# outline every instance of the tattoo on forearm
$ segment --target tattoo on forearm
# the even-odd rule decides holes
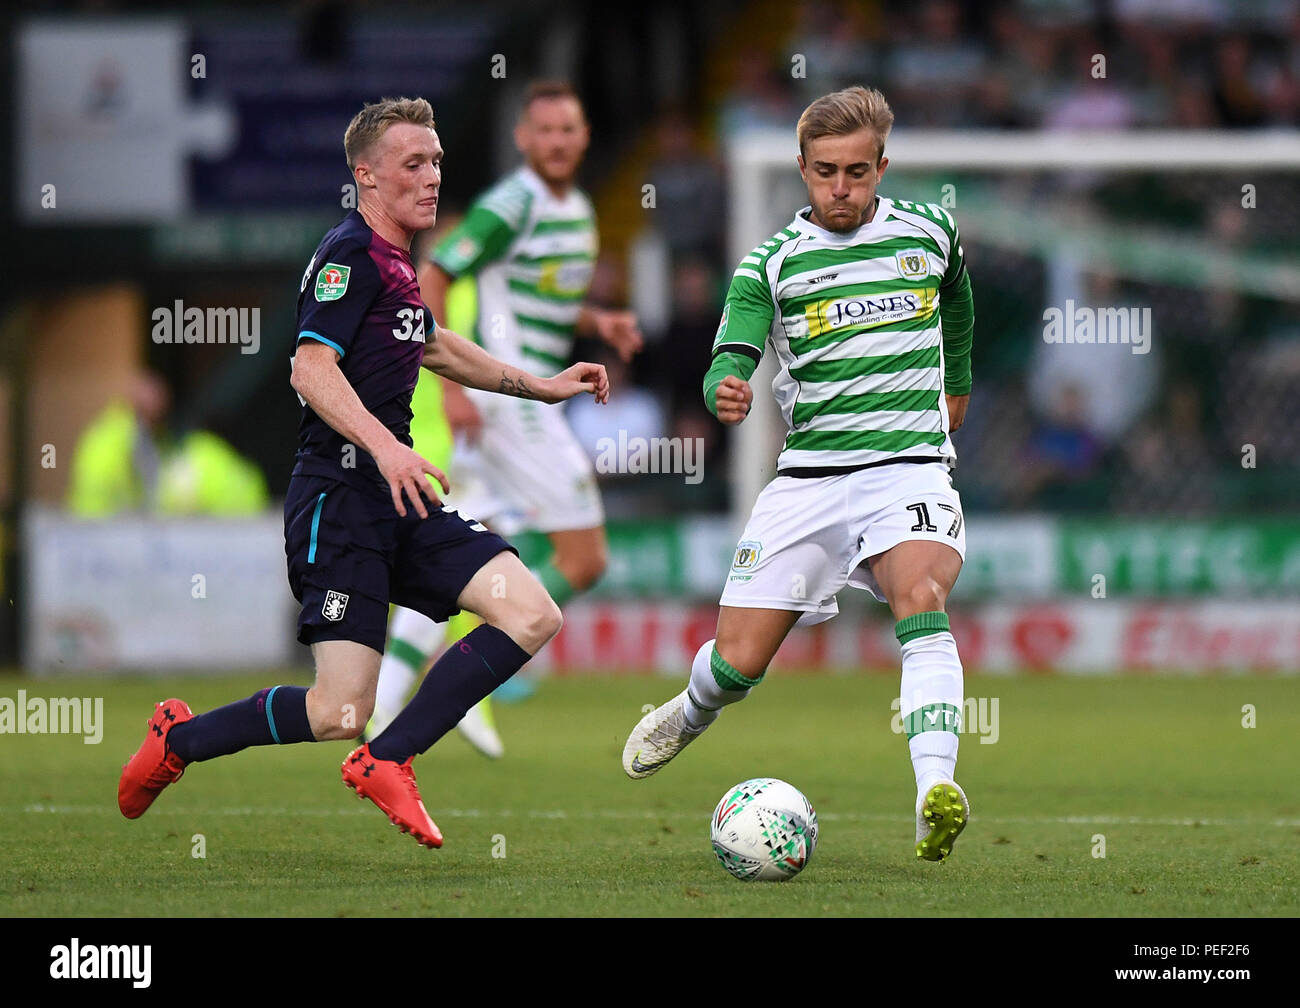
[[[522,374],[518,379],[512,379],[503,371],[502,379],[497,391],[502,394],[529,399],[534,398],[534,392],[527,384]]]

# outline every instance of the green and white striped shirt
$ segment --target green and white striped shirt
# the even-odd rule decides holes
[[[474,332],[466,333],[503,361],[548,376],[562,369],[571,355],[576,323],[593,274],[598,245],[594,208],[587,195],[574,187],[562,198],[557,198],[534,171],[525,165],[503,179],[475,200],[464,220],[433,248],[430,259],[454,278],[468,273],[476,277],[478,310]]]
[[[948,212],[936,205],[880,198],[872,220],[850,232],[831,232],[810,221],[806,207],[790,224],[743,258],[732,278],[713,353],[740,353],[757,362],[769,344],[780,366],[772,388],[788,428],[777,471],[857,467],[910,458],[955,462],[944,395],[944,357],[939,308],[941,292],[963,279],[964,261],[956,224]]]

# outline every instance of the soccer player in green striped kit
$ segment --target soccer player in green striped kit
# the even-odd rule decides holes
[[[477,303],[473,324],[464,333],[505,362],[563,370],[578,335],[601,339],[629,361],[644,343],[632,312],[603,310],[586,303],[599,247],[593,203],[575,182],[590,138],[582,104],[571,86],[561,81],[536,81],[526,89],[514,138],[525,163],[477,197],[463,221],[437,242],[419,272],[422,293],[436,318],[446,318],[448,292],[455,281],[472,280]],[[442,383],[446,416],[457,438],[451,503],[506,536],[528,529],[546,533],[554,553],[534,571],[558,606],[595,584],[608,562],[603,509],[591,462],[560,411],[530,402],[525,409],[501,409],[491,396],[464,395],[454,383]],[[443,631],[419,612],[398,608],[392,618],[371,730],[378,732],[401,709],[414,682],[443,638]],[[500,756],[504,748],[489,719],[486,701],[471,711],[460,728],[473,745],[488,756]],[[462,634],[470,627],[458,626],[451,632]]]
[[[799,165],[811,205],[742,260],[731,282],[704,385],[706,404],[724,424],[743,422],[753,398],[749,381],[767,347],[781,368],[772,388],[789,430],[777,462],[777,477],[760,493],[740,542],[722,596],[715,638],[698,650],[685,691],[644,717],[627,740],[623,768],[635,780],[653,775],[761,680],[778,648],[794,625],[818,623],[837,614],[836,594],[846,583],[867,590],[891,607],[902,652],[901,711],[917,783],[915,856],[930,861],[945,860],[971,815],[968,799],[954,780],[963,696],[963,672],[944,606],[963,562],[966,541],[960,500],[950,481],[956,453],[950,436],[963,422],[971,389],[972,294],[956,224],[946,209],[877,195],[888,161],[883,152],[894,116],[879,91],[854,87],[818,98],[798,122]]]

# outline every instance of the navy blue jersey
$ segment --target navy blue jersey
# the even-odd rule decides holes
[[[339,367],[366,409],[388,428],[400,442],[410,446],[411,401],[428,335],[435,330],[433,316],[422,301],[410,253],[376,234],[355,209],[322,239],[303,276],[297,307],[298,343],[309,338],[329,346],[340,354]],[[388,496],[388,488],[372,457],[360,446],[349,443],[308,405],[304,404],[294,475],[327,476],[369,490],[378,487]]]

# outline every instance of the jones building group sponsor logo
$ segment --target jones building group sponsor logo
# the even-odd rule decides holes
[[[84,744],[98,744],[103,738],[103,698],[54,698],[28,697],[25,690],[19,689],[16,698],[0,697],[0,734],[82,734]]]
[[[617,440],[605,436],[597,440],[595,466],[597,471],[603,474],[683,474],[685,483],[692,485],[702,482],[703,438],[658,437],[648,438],[636,436],[629,437],[625,430],[619,430]]]
[[[1107,344],[1130,345],[1132,354],[1141,355],[1150,352],[1152,332],[1151,307],[1095,307],[1076,304],[1073,299],[1066,299],[1064,309],[1053,306],[1046,308],[1043,314],[1043,341],[1050,344]]]
[[[581,260],[550,260],[543,265],[538,280],[538,290],[545,294],[564,296],[583,296],[589,288],[595,264],[590,260]]]
[[[815,338],[829,332],[850,327],[875,327],[925,316],[933,310],[933,300],[928,291],[913,290],[865,297],[848,297],[818,301],[808,305],[801,315],[781,319],[788,339]]]
[[[182,300],[177,299],[172,306],[155,308],[151,314],[152,325],[151,338],[155,344],[240,344],[242,354],[256,354],[260,347],[260,308],[209,307],[205,309],[195,306],[185,307]]]

